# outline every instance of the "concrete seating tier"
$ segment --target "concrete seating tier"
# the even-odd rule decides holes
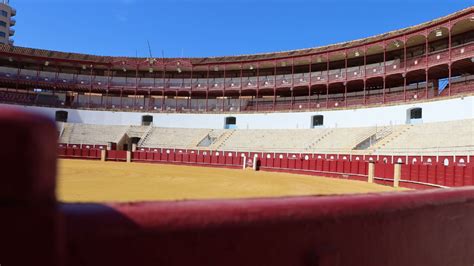
[[[446,122],[378,127],[346,128],[290,129],[234,129],[230,130],[216,129],[164,128],[145,126],[114,126],[59,123],[60,143],[103,145],[109,142],[119,142],[124,135],[140,138],[139,147],[214,150],[304,153],[374,154],[395,155],[399,154],[408,155],[469,154],[474,146],[474,120],[459,120]]]
[[[101,145],[105,145],[110,142],[118,142],[125,133],[129,126],[118,126],[83,124],[78,124],[64,123],[64,127],[63,132],[58,141],[62,143],[75,144],[84,144]]]

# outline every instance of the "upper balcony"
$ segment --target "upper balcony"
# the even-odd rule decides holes
[[[448,38],[448,34],[454,39],[456,35],[474,30],[474,7],[470,7],[453,14],[418,25],[362,39],[327,46],[281,52],[233,56],[228,56],[197,58],[145,58],[101,56],[54,51],[17,47],[6,52],[8,57],[19,57],[24,56],[30,60],[39,60],[41,65],[45,61],[53,61],[62,62],[66,65],[87,66],[93,65],[97,68],[107,69],[111,67],[115,70],[126,69],[133,72],[139,66],[139,71],[148,72],[149,68],[153,72],[167,71],[181,69],[175,76],[186,76],[194,68],[204,72],[207,67],[213,69],[217,67],[222,75],[224,69],[237,71],[243,65],[250,65],[271,68],[278,64],[278,68],[284,68],[283,63],[291,67],[293,62],[299,67],[310,62],[314,64],[327,61],[334,62],[344,60],[345,54],[348,60],[360,60],[366,56],[381,56],[385,51],[389,53],[398,52],[408,49],[408,53],[412,53],[411,49],[416,46],[425,47],[425,41],[428,40],[427,47],[431,47],[433,43]],[[182,62],[181,66],[176,66],[177,62]],[[360,75],[359,71],[354,75]]]
[[[209,78],[178,78],[158,76],[154,77],[132,76],[118,76],[90,75],[87,71],[75,74],[65,73],[58,70],[40,71],[25,69],[18,69],[14,67],[0,67],[0,73],[9,73],[5,77],[18,82],[38,82],[44,85],[59,84],[66,85],[90,86],[104,88],[145,88],[150,90],[191,91],[199,92],[214,91],[249,91],[298,88],[321,86],[329,86],[337,84],[344,84],[361,81],[392,79],[403,80],[404,76],[416,75],[424,78],[426,72],[435,71],[434,76],[447,72],[448,65],[452,64],[457,69],[462,68],[469,72],[474,63],[474,41],[465,44],[452,47],[451,52],[447,49],[413,57],[406,60],[400,59],[391,60],[384,62],[351,67],[299,73],[279,74],[275,75],[269,74],[254,76],[234,76]],[[48,61],[46,67],[52,67]],[[14,58],[10,58],[12,63]],[[17,78],[18,70],[20,74]]]

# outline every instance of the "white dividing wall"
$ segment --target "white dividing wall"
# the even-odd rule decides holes
[[[21,108],[34,112],[42,113],[54,119],[56,109],[68,111],[69,115],[68,122],[77,123],[112,125],[141,125],[142,115],[148,114],[153,116],[155,126],[161,127],[184,128],[199,128],[220,129],[224,128],[226,116],[236,116],[238,129],[282,129],[311,128],[312,115],[324,115],[324,128],[345,127],[363,127],[404,124],[407,120],[407,110],[416,107],[422,107],[423,123],[439,122],[474,118],[474,96],[467,97],[414,104],[397,105],[381,107],[315,112],[271,113],[242,114],[238,113],[230,114],[172,114],[98,111],[22,106],[10,105],[17,108]]]

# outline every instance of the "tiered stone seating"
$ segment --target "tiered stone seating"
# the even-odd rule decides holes
[[[149,128],[148,126],[130,126],[127,131],[127,135],[130,137],[135,137],[142,138],[145,133],[146,133]]]
[[[76,144],[80,144],[105,145],[109,142],[117,142],[126,132],[129,126],[110,126],[100,125],[82,124],[78,124],[64,123],[64,130],[59,142],[63,143]]]
[[[363,128],[338,128],[334,129],[325,137],[321,139],[313,145],[311,147],[311,152],[338,153],[345,153],[350,151],[355,148],[356,145],[368,138],[376,133],[377,128],[373,127],[365,127]]]
[[[201,139],[205,137],[211,130],[209,129],[195,129],[173,128],[153,128],[150,133],[142,144],[143,147],[154,148],[190,148],[197,145]]]
[[[474,120],[462,120],[456,121],[414,125],[403,125],[388,127],[381,127],[314,129],[258,129],[240,130],[168,128],[157,128],[137,126],[112,126],[77,124],[71,124],[65,123],[61,128],[60,143],[105,145],[109,142],[117,142],[126,134],[130,137],[138,137],[143,139],[139,142],[139,147],[156,148],[204,149],[235,151],[288,152],[301,153],[305,152],[316,153],[340,153],[395,154],[431,155],[442,154],[465,154],[471,150],[474,145]],[[367,142],[373,136],[375,143]]]
[[[428,155],[465,153],[472,149],[474,142],[474,120],[461,120],[455,121],[423,124],[415,125],[411,127],[402,134],[378,149],[376,152],[383,154],[411,154],[415,155],[424,154]]]
[[[287,152],[302,152],[321,137],[328,129],[278,129],[276,130],[236,130],[233,134],[220,148],[224,150],[249,151]]]

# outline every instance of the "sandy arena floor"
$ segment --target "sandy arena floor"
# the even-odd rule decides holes
[[[394,188],[362,182],[293,174],[249,171],[214,168],[136,163],[129,164],[125,163],[75,160],[59,160],[59,172],[58,195],[59,199],[66,202],[100,202],[111,201],[118,202],[162,200],[251,198],[260,197],[294,196],[301,195],[327,195],[395,191]]]

